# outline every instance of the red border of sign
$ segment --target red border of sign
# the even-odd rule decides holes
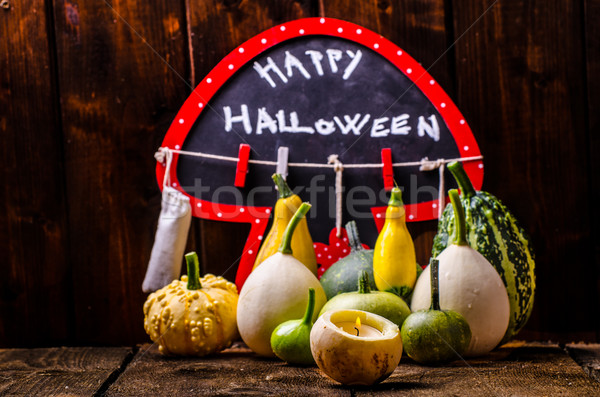
[[[198,117],[220,87],[242,67],[264,51],[282,42],[303,36],[316,35],[340,37],[363,45],[377,52],[397,67],[422,91],[435,107],[444,120],[456,143],[461,157],[471,157],[480,156],[479,148],[469,127],[462,115],[451,99],[421,65],[397,46],[377,33],[355,24],[337,19],[316,17],[290,21],[267,30],[248,40],[226,56],[198,85],[182,106],[166,134],[161,146],[179,150]],[[178,155],[174,155],[170,175],[173,187],[190,197],[194,217],[212,220],[251,223],[251,228],[237,272],[236,283],[240,289],[251,270],[269,219],[271,207],[257,207],[237,206],[213,203],[190,196],[181,189],[176,174]],[[429,202],[406,205],[407,221],[419,221],[437,219],[437,199]],[[483,181],[483,162],[479,160],[464,163],[464,168],[476,189],[480,189]],[[383,226],[386,206],[371,208],[378,230]],[[161,188],[166,165],[158,163],[156,169],[157,182]],[[232,152],[237,153],[238,147],[232,148]]]

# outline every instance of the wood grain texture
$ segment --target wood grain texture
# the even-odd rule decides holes
[[[261,1],[257,0],[243,1],[219,0],[202,0],[187,3],[187,9],[191,32],[189,40],[193,53],[193,63],[197,79],[196,84],[226,55],[242,43],[263,31],[274,26],[290,20],[306,17],[314,16],[310,1],[273,0]]]
[[[447,20],[450,16],[446,14],[445,4],[443,0],[424,1],[414,0],[405,1],[393,0],[387,0],[352,2],[344,0],[324,1],[324,12],[327,17],[343,19],[361,25],[378,33],[400,47],[419,62],[441,85],[452,98],[454,98],[454,83],[451,41],[449,41],[452,32],[447,31]]]
[[[566,344],[566,350],[576,363],[578,363],[582,368],[591,378],[600,383],[600,344]]]
[[[10,0],[8,9],[0,8],[0,131],[4,139],[0,152],[0,182],[4,187],[0,202],[0,346],[43,346],[65,344],[90,344],[131,345],[149,340],[143,331],[141,285],[151,250],[161,201],[152,156],[191,89],[233,48],[265,29],[292,19],[319,15],[319,5],[323,5],[323,15],[360,24],[383,35],[417,59],[447,91],[469,123],[485,157],[484,189],[500,197],[530,234],[537,253],[538,288],[532,317],[520,338],[562,341],[598,341],[600,330],[600,236],[598,231],[600,190],[600,142],[597,132],[600,125],[600,8],[597,1],[570,2],[433,0],[429,1],[210,0],[148,3],[132,0],[85,2],[75,0],[33,1],[26,5]],[[247,224],[221,223],[195,219],[187,248],[199,251],[204,272],[212,272],[233,279],[249,228]],[[436,222],[409,223],[420,263],[427,264]]]
[[[146,3],[135,1],[89,2],[55,1],[55,13],[62,115],[65,138],[65,162],[69,200],[70,260],[73,264],[74,309],[76,322],[75,339],[80,343],[132,344],[146,339],[142,324],[142,306],[145,299],[141,286],[150,254],[160,207],[160,194],[154,174],[155,162],[153,156],[176,113],[190,91],[185,78],[185,19],[179,4],[169,1]]]
[[[456,362],[440,367],[424,367],[416,364],[409,359],[403,360],[390,378],[379,385],[362,391],[357,389],[356,396],[418,395],[429,396],[557,396],[596,396],[600,388],[559,346],[553,344],[533,343],[516,343],[511,346],[499,349],[487,356],[462,362]]]
[[[276,360],[260,358],[243,345],[237,345],[219,354],[202,358],[184,358],[166,357],[159,354],[155,346],[143,346],[116,382],[107,389],[106,396],[130,395],[181,396],[214,395],[293,395],[310,396],[314,395],[367,396],[407,395],[416,396],[482,395],[557,396],[596,396],[600,386],[585,374],[583,370],[558,345],[534,343],[516,343],[493,352],[488,356],[438,367],[426,367],[417,364],[405,356],[391,376],[380,384],[367,387],[343,386],[329,378],[316,367],[295,367]]]
[[[63,343],[69,339],[70,293],[69,267],[67,261],[66,201],[64,191],[62,144],[53,59],[53,43],[47,33],[51,28],[43,1],[32,1],[27,6],[17,2],[11,2],[9,8],[0,10],[0,133],[2,137],[0,148],[0,183],[3,187],[0,200],[0,346],[30,346]]]
[[[590,188],[589,152],[587,152],[585,82],[582,72],[583,61],[582,12],[581,3],[511,2],[486,2],[454,1],[455,21],[458,105],[473,128],[486,163],[484,189],[499,197],[513,212],[530,235],[536,252],[537,288],[533,315],[526,329],[539,337],[552,335],[553,340],[566,340],[596,327],[599,307],[598,288],[594,267],[591,261]],[[595,337],[592,331],[586,338]],[[574,306],[586,310],[573,310]],[[555,320],[560,312],[560,321]]]
[[[113,372],[117,371],[128,355],[133,354],[130,348],[122,348],[61,347],[57,348],[23,349],[0,350],[0,395],[8,396],[90,396],[100,389],[103,384]]]
[[[590,198],[591,208],[591,225],[600,225],[600,209],[598,205],[600,201],[600,173],[596,171],[600,170],[600,136],[598,132],[600,128],[600,88],[600,26],[596,21],[600,20],[600,1],[584,1],[584,7],[585,16],[584,20],[586,52],[587,102],[587,133],[589,144],[588,150],[590,158],[589,168],[590,172],[590,184],[591,194]],[[600,230],[596,227],[592,227],[592,241],[594,252],[589,262],[597,264],[590,270],[590,278],[595,278],[597,290],[600,295],[600,270],[598,266],[600,262]],[[596,341],[600,341],[600,313],[596,318]],[[593,271],[595,269],[595,277]]]
[[[209,395],[214,396],[237,395],[267,395],[278,396],[287,395],[322,396],[324,392],[328,395],[337,396],[350,396],[350,391],[335,385],[333,381],[321,374],[316,367],[294,367],[277,360],[260,358],[243,345],[236,345],[219,354],[203,358],[169,357],[162,356],[154,345],[144,345],[120,377],[107,391],[106,396],[138,395],[171,396],[192,396]]]

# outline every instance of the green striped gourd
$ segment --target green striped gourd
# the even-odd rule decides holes
[[[482,191],[476,191],[463,168],[461,163],[455,162],[448,165],[458,184],[461,191],[461,200],[465,211],[467,231],[467,239],[470,246],[482,254],[494,267],[501,277],[507,289],[510,303],[510,323],[501,344],[507,341],[519,332],[529,318],[533,307],[535,287],[535,269],[534,254],[526,233],[518,224],[512,213],[492,194]],[[447,205],[438,224],[438,232],[434,239],[432,254],[434,258],[439,254],[451,243],[454,232],[454,212],[451,205]]]

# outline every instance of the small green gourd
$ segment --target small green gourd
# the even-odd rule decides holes
[[[435,365],[459,359],[469,346],[471,335],[471,331],[468,323],[465,318],[456,311],[448,310],[441,310],[439,300],[439,280],[438,259],[432,259],[430,263],[431,289],[431,305],[429,310],[421,310],[414,312],[408,316],[401,328],[401,335],[405,351],[409,357],[422,364]]]
[[[309,287],[309,298],[305,313],[302,319],[286,321],[276,327],[271,336],[270,340],[273,351],[277,357],[291,364],[308,365],[313,365],[315,362],[311,352],[310,341],[310,334],[313,324],[312,318],[315,306],[315,290]]]
[[[364,270],[368,273],[370,282],[369,283],[371,289],[376,290],[373,274],[373,249],[368,250],[364,249],[359,238],[357,227],[355,221],[350,221],[345,226],[351,251],[348,255],[342,258],[329,267],[323,274],[320,279],[321,284],[329,300],[340,293],[356,291],[356,275]]]
[[[383,291],[371,290],[369,280],[368,271],[362,270],[358,282],[358,291],[342,293],[334,297],[325,304],[320,311],[319,316],[330,310],[339,310],[343,309],[360,310],[365,311],[379,315],[395,323],[400,327],[406,318],[411,312],[405,301],[394,293]]]

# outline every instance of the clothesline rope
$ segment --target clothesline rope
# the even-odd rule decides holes
[[[345,168],[380,168],[385,165],[381,163],[349,164],[342,164],[337,154],[332,154],[327,159],[328,163],[288,163],[288,167],[298,167],[329,168],[334,170],[336,174],[335,195],[336,193],[336,225],[337,237],[341,239],[342,233],[342,193],[343,189],[342,182],[342,173]],[[463,157],[459,158],[430,160],[426,157],[419,161],[396,163],[392,163],[392,167],[397,167],[420,166],[419,171],[430,171],[438,169],[439,175],[439,192],[445,192],[445,181],[444,174],[445,164],[456,161],[462,161],[460,162],[482,160],[484,156]],[[186,151],[161,147],[154,156],[158,162],[162,163],[166,160],[166,172],[168,175],[173,153],[198,157],[208,158],[226,161],[235,162],[240,160],[236,157],[224,156],[198,152]],[[438,198],[438,217],[440,220],[445,205],[444,194],[440,194]],[[275,166],[279,164],[275,161],[257,160],[249,159],[247,163]],[[167,175],[165,175],[165,184],[167,181]]]
[[[344,167],[342,163],[339,159],[337,154],[333,154],[328,157],[328,163],[333,165],[336,176],[335,188],[336,200],[336,233],[338,238],[342,237],[342,196],[343,187],[342,184],[342,174]]]
[[[421,166],[423,170],[432,170],[440,167],[441,165],[456,161],[464,162],[482,160],[484,156],[477,156],[465,157],[446,159],[430,160],[426,157],[419,161],[392,163],[392,167],[400,167]],[[167,152],[183,155],[213,159],[234,162],[239,162],[237,157],[217,155],[200,152],[196,152],[160,147],[155,155],[156,160],[163,163]],[[290,162],[287,167],[327,168],[335,169],[336,164],[320,163],[296,163]],[[367,163],[349,164],[343,163],[344,169],[353,168],[379,168],[383,167],[383,163]],[[274,161],[249,159],[247,163],[254,164],[276,166],[278,162]]]

